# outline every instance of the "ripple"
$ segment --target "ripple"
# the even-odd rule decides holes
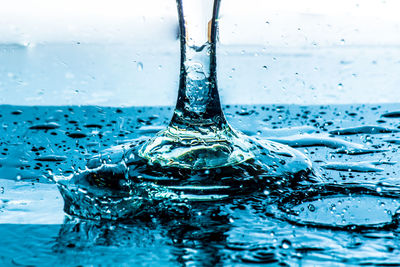
[[[278,263],[278,260],[275,254],[272,250],[260,248],[254,251],[246,251],[242,257],[241,258],[242,262],[246,263],[263,264],[269,264]]]
[[[127,167],[122,163],[118,165],[114,164],[104,164],[97,168],[85,170],[67,177],[61,176],[54,176],[54,179],[64,200],[64,211],[69,214],[79,217],[92,219],[121,220],[143,216],[147,214],[157,214],[167,201],[172,202],[180,197],[153,184],[144,183],[136,184],[127,178]]]
[[[311,165],[308,161],[303,165],[304,156],[295,150],[286,149],[279,144],[268,142],[270,154],[261,155],[260,159],[251,159],[239,164],[203,170],[196,170],[173,167],[165,167],[149,163],[138,155],[138,149],[143,141],[143,137],[129,143],[112,147],[89,159],[86,168],[68,176],[53,176],[54,180],[57,184],[65,202],[64,210],[69,214],[83,218],[94,219],[122,220],[139,217],[154,216],[161,214],[185,216],[190,207],[188,203],[193,203],[221,201],[262,190],[267,186],[271,190],[299,183],[303,184],[321,182],[321,178],[317,176],[307,167]]]

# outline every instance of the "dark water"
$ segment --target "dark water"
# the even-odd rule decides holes
[[[175,205],[165,214],[159,210],[136,219],[122,221],[86,220],[64,215],[62,198],[49,177],[60,175],[66,176],[85,169],[87,159],[112,146],[126,144],[133,140],[149,137],[165,127],[172,113],[170,108],[139,108],[69,107],[28,107],[0,106],[0,234],[0,265],[23,266],[50,265],[90,266],[95,265],[174,265],[250,265],[269,264],[286,266],[299,265],[396,265],[400,260],[400,232],[398,217],[400,180],[398,162],[400,104],[387,105],[295,106],[225,106],[225,115],[234,127],[260,139],[267,138],[295,147],[309,157],[324,184],[305,184],[294,187],[262,188],[258,192],[211,202]]]

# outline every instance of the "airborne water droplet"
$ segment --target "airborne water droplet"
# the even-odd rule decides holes
[[[142,62],[138,62],[137,65],[137,67],[138,71],[142,71],[143,69],[143,63]]]

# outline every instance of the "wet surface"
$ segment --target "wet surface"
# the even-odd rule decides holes
[[[1,106],[0,151],[0,231],[3,237],[0,242],[0,264],[5,265],[21,265],[62,264],[66,265],[131,264],[195,265],[268,264],[294,265],[298,264],[371,265],[390,265],[400,262],[398,214],[400,177],[398,149],[400,138],[398,131],[400,104],[389,105],[293,106],[231,106],[224,109],[229,122],[237,129],[261,140],[265,138],[293,146],[310,158],[324,184],[304,184],[297,187],[263,188],[258,192],[212,202],[192,203],[185,206],[167,206],[130,221],[84,220],[63,214],[63,201],[56,186],[49,180],[50,174],[67,176],[85,169],[88,159],[110,147],[153,135],[168,123],[173,110],[168,108],[44,107]]]

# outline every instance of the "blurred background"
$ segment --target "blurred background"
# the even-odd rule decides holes
[[[222,0],[220,12],[220,40],[218,48],[218,75],[220,92],[223,104],[297,104],[400,103],[400,15],[400,2],[395,0],[334,0],[275,1],[259,0]],[[147,1],[127,0],[87,0],[83,1],[19,0],[10,1],[0,0],[0,103],[14,105],[89,105],[112,106],[158,106],[175,104],[178,84],[179,64],[178,20],[175,0],[151,0]]]

